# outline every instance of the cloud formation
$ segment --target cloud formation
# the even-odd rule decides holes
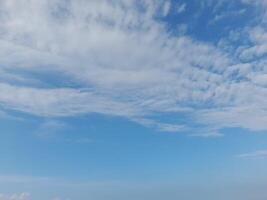
[[[267,157],[267,150],[258,150],[260,151],[256,151],[251,153],[242,154],[238,155],[238,157],[246,159],[266,159]]]
[[[30,200],[30,195],[27,193],[23,193],[19,194],[14,194],[8,195],[0,194],[0,200]]]
[[[235,34],[247,39],[249,44],[243,44],[238,46],[220,45],[197,40],[189,36],[174,36],[167,31],[163,18],[167,15],[171,7],[170,2],[149,0],[135,1],[131,0],[105,1],[86,1],[46,0],[42,1],[26,0],[5,0],[0,3],[0,80],[0,105],[2,109],[19,111],[39,116],[52,117],[60,117],[73,116],[90,113],[119,116],[166,131],[174,132],[183,130],[186,125],[189,130],[188,124],[170,124],[158,119],[154,119],[155,114],[186,114],[193,123],[206,128],[217,134],[220,129],[227,127],[236,127],[249,129],[254,131],[267,130],[267,100],[265,56],[267,51],[266,44],[266,31],[261,19],[255,27],[247,27],[240,31],[236,30]],[[221,39],[225,43],[232,44],[233,37]],[[181,10],[186,9],[186,4],[182,4]],[[209,135],[209,131],[204,131],[203,135]],[[242,3],[251,3],[249,0]]]

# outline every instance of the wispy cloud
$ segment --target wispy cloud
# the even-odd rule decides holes
[[[265,53],[265,30],[260,25],[249,30],[251,46],[234,47],[234,53],[214,44],[199,41],[188,36],[173,36],[168,33],[162,21],[158,21],[159,10],[164,9],[163,14],[167,15],[170,10],[170,1],[142,1],[138,2],[130,0],[108,1],[59,1],[53,2],[46,0],[42,2],[23,0],[19,3],[14,0],[5,0],[0,2],[0,64],[0,70],[6,73],[1,75],[0,92],[0,106],[6,110],[14,110],[44,117],[56,117],[73,116],[91,113],[120,116],[133,120],[137,118],[152,119],[155,113],[167,114],[180,112],[187,109],[193,123],[206,126],[247,128],[253,130],[267,130],[265,110],[267,91],[265,87],[264,65],[265,61],[262,57]],[[162,121],[158,121],[159,125],[153,126],[161,130],[173,132],[183,130],[184,124],[177,124],[167,125]],[[251,116],[261,116],[260,122],[250,121]],[[178,9],[179,13],[186,9],[186,4],[181,4]],[[18,77],[17,81],[10,81],[12,76]],[[261,59],[255,61],[256,57]]]
[[[24,192],[20,194],[1,194],[0,192],[0,200],[32,200],[31,195],[28,193]],[[50,200],[71,200],[69,199],[64,199],[56,197],[57,198],[53,198]]]
[[[238,155],[239,158],[250,159],[267,159],[267,150],[258,150],[260,151],[256,151],[251,153],[242,154]]]
[[[221,13],[222,14],[217,14],[210,22],[210,24],[213,24],[224,19],[228,17],[238,17],[243,15],[246,11],[246,9],[241,9],[239,10],[229,11]]]
[[[181,13],[185,11],[186,9],[187,4],[185,3],[181,3],[183,4],[178,4],[177,7],[177,13]]]
[[[23,193],[19,194],[12,194],[10,195],[0,194],[0,200],[30,200],[30,194],[26,193]]]
[[[170,10],[171,6],[171,2],[170,1],[166,1],[163,6],[163,16],[167,16]]]
[[[44,122],[43,122],[36,131],[35,131],[38,136],[46,138],[53,137],[60,133],[69,128],[69,126],[65,123],[61,121],[53,120],[49,120]]]

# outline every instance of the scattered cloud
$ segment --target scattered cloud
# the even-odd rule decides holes
[[[19,194],[12,194],[10,195],[0,194],[0,200],[30,200],[30,194],[26,193],[23,193]]]
[[[163,6],[163,16],[167,16],[169,13],[171,6],[171,2],[170,1],[166,1]]]
[[[26,192],[19,194],[9,194],[11,195],[4,194],[0,194],[0,200],[30,200],[32,199],[30,194],[28,193],[24,193]],[[52,199],[50,200],[70,200],[70,199],[54,198]]]
[[[178,4],[177,7],[177,12],[178,14],[183,13],[186,9],[187,4],[185,3],[181,3],[183,4]]]
[[[61,121],[53,120],[49,120],[44,122],[43,122],[36,131],[35,131],[38,136],[43,137],[52,137],[60,133],[68,128],[69,128],[68,125]]]
[[[40,177],[26,176],[10,175],[0,175],[0,183],[7,184],[11,183],[18,184],[33,184],[42,183],[55,182],[55,180],[50,178],[44,177]]]
[[[54,2],[47,0],[41,2],[25,0],[18,2],[14,0],[5,0],[0,2],[0,70],[1,74],[0,91],[0,110],[14,110],[48,118],[56,118],[94,113],[124,117],[142,124],[139,119],[154,120],[149,126],[163,131],[178,132],[190,127],[184,124],[167,124],[163,121],[153,119],[154,115],[158,113],[164,114],[187,112],[193,125],[201,125],[221,128],[228,127],[236,127],[249,129],[254,131],[267,130],[265,110],[267,104],[265,100],[267,93],[265,77],[266,29],[260,24],[242,31],[248,34],[249,44],[232,47],[233,51],[228,51],[218,45],[194,39],[185,33],[187,28],[181,23],[181,34],[174,36],[167,31],[162,21],[158,20],[159,9],[163,9],[163,15],[167,16],[172,6],[170,1],[155,1],[151,0],[138,2],[131,0],[107,1],[64,1],[58,0]],[[185,11],[187,4],[183,3],[176,8],[179,13]],[[251,120],[255,116],[259,121]]]
[[[238,17],[243,15],[248,10],[244,9],[240,9],[240,10],[229,11],[218,14],[215,15],[214,19],[211,19],[213,20],[209,23],[213,24],[224,19],[228,17]]]
[[[198,128],[192,132],[194,133],[190,135],[193,137],[197,137],[210,138],[220,138],[224,136],[220,131],[220,129],[218,128],[212,128],[208,127],[210,128]]]
[[[251,153],[242,154],[238,155],[239,158],[250,159],[267,159],[267,150],[258,150],[260,151],[256,151]]]

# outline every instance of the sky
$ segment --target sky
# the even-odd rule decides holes
[[[41,0],[0,0],[0,200],[187,200],[267,200],[267,0],[261,0]]]

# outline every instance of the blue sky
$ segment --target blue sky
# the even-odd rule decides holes
[[[193,200],[266,200],[267,167],[267,56],[267,1],[263,0],[178,0],[118,0],[114,1],[104,0],[2,0],[0,4],[0,200],[159,200],[163,199],[174,200],[180,199]]]

